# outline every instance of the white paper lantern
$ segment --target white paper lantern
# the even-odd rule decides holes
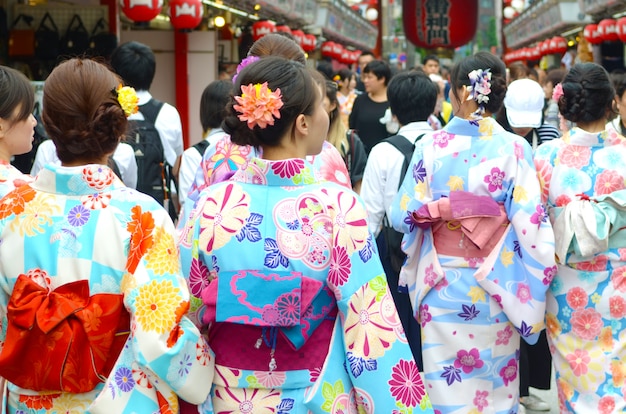
[[[369,21],[374,21],[378,19],[378,10],[375,8],[368,8],[365,13],[365,18]]]
[[[517,12],[513,7],[509,6],[508,6],[503,9],[503,14],[506,19],[511,19],[515,16]]]

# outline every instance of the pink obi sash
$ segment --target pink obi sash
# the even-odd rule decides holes
[[[480,196],[464,191],[452,191],[449,196],[426,204],[411,213],[411,218],[414,223],[421,228],[432,227],[434,244],[438,254],[460,257],[487,257],[500,240],[507,228],[509,221],[503,205],[498,203],[488,196]]]

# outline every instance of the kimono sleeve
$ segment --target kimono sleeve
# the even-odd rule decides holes
[[[124,303],[131,316],[130,348],[126,348],[123,353],[132,350],[134,358],[142,369],[157,376],[154,385],[172,391],[188,402],[198,404],[205,401],[210,391],[215,360],[210,353],[206,342],[192,322],[185,316],[189,308],[189,291],[181,272],[179,258],[174,235],[174,227],[165,210],[147,208],[137,204],[132,210],[132,215],[127,225],[130,236],[130,243],[127,266],[127,272],[122,281],[122,290],[125,296]]]

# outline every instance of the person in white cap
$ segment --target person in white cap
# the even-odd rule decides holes
[[[531,79],[524,78],[513,81],[509,84],[504,101],[504,105],[497,117],[497,121],[507,130],[523,137],[531,144],[533,150],[543,142],[559,137],[560,133],[557,128],[544,122],[543,118],[544,98],[545,94],[540,84]]]

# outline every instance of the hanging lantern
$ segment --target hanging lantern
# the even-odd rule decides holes
[[[598,44],[602,43],[602,39],[600,35],[598,30],[598,26],[595,24],[590,24],[584,27],[583,34],[584,37],[589,43],[594,44]]]
[[[170,22],[175,29],[182,30],[192,30],[198,26],[202,20],[203,12],[203,8],[201,0],[170,0],[169,4],[170,12]]]
[[[541,57],[540,45],[539,44],[535,46],[531,48],[530,47],[529,60],[534,61],[539,60]]]
[[[550,47],[550,41],[551,40],[547,39],[540,43],[540,51],[542,56],[548,55],[550,52],[549,53]]]
[[[565,38],[558,36],[554,36],[550,41],[550,48],[552,52],[553,53],[558,54],[562,54],[566,52],[567,52],[568,46],[567,41]]]
[[[298,29],[294,30],[291,31],[291,32],[297,44],[298,43],[302,48],[303,43],[303,39],[305,35],[303,31]]]
[[[253,40],[255,41],[259,39],[267,34],[276,32],[276,28],[275,24],[267,20],[260,20],[253,23],[252,28],[252,32]]]
[[[461,46],[472,40],[476,32],[478,21],[478,0],[404,0],[403,5],[403,25],[406,36],[413,44],[419,47],[430,48],[441,47],[451,49]]]
[[[278,24],[280,25],[276,25],[276,32],[282,32],[291,34],[292,32],[290,28],[285,24]]]
[[[305,52],[311,52],[315,50],[317,41],[315,35],[311,34],[305,34],[302,41],[302,47]]]
[[[334,46],[334,42],[330,41],[327,41],[322,44],[321,48],[321,52],[322,56],[332,58],[333,56]]]
[[[602,41],[615,41],[620,40],[616,32],[616,20],[612,19],[604,19],[599,22],[597,27],[598,29],[598,33]]]
[[[361,50],[356,50],[352,52],[352,62],[350,63],[354,64],[358,62],[358,59],[362,52]]]
[[[616,21],[616,32],[619,40],[626,43],[626,16],[625,16],[623,17],[622,17]]]
[[[163,0],[150,0],[146,1],[134,0],[121,0],[120,3],[123,13],[131,20],[135,22],[148,22],[160,14],[163,4]]]
[[[343,45],[342,45],[338,43],[333,43],[333,50],[332,55],[333,59],[335,59],[339,61],[341,61],[342,56],[344,49]]]

